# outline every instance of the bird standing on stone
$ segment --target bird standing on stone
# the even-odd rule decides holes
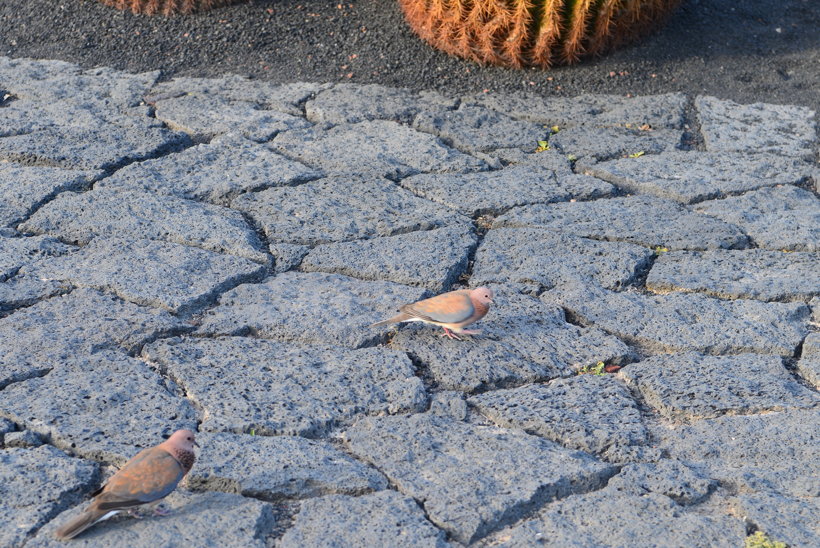
[[[102,488],[92,494],[95,498],[84,512],[57,530],[56,537],[62,540],[71,539],[98,522],[107,519],[124,510],[131,510],[144,505],[154,506],[175,489],[177,485],[190,470],[195,462],[194,446],[198,446],[195,440],[194,433],[189,430],[178,430],[165,441],[156,446],[142,450],[125,464]]]
[[[493,291],[485,286],[470,290],[466,289],[452,291],[400,307],[400,314],[392,318],[372,324],[370,328],[395,323],[419,321],[440,326],[445,330],[443,335],[453,339],[462,340],[455,334],[466,334],[470,335],[479,334],[480,330],[468,330],[464,328],[484,317],[493,303]]]

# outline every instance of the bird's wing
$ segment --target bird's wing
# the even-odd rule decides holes
[[[470,318],[474,311],[474,307],[467,291],[456,291],[440,295],[401,307],[401,311],[423,320],[443,324],[458,323]]]
[[[183,467],[172,455],[163,449],[156,447],[152,447],[139,453],[111,478],[95,501],[99,510],[108,510],[139,505],[161,499],[171,493],[185,474]]]

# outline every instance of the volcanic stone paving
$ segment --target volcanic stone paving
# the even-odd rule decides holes
[[[0,546],[60,546],[53,534],[125,460],[180,428],[194,428],[202,448],[187,481],[165,501],[172,514],[139,520],[123,515],[99,524],[73,542],[79,546],[626,546],[736,547],[757,530],[793,547],[820,545],[820,328],[820,214],[817,119],[807,108],[672,94],[643,97],[593,96],[548,99],[522,94],[452,97],[373,85],[307,83],[274,85],[234,76],[158,82],[159,73],[130,74],[105,68],[85,70],[65,62],[0,59]],[[496,301],[474,336],[457,342],[422,324],[370,328],[405,304],[448,290],[483,285],[492,287]]]

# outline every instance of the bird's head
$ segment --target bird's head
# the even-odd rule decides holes
[[[471,298],[475,301],[483,305],[487,306],[490,304],[494,304],[494,297],[492,289],[485,287],[479,287],[472,290],[470,294]]]
[[[167,444],[176,449],[192,452],[194,451],[194,446],[199,447],[196,441],[194,432],[186,429],[182,429],[175,432],[170,436],[166,442]]]

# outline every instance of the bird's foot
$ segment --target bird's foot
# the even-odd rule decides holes
[[[463,340],[460,338],[445,327],[443,327],[444,331],[444,333],[439,335],[441,336],[439,337],[445,337],[445,336],[451,339],[459,340]]]
[[[459,333],[463,334],[472,335],[479,335],[483,332],[480,330],[470,330],[464,329]]]
[[[139,508],[132,508],[127,511],[127,515],[135,519],[142,519],[143,517],[140,513],[138,509]]]
[[[172,511],[161,506],[156,506],[158,507],[155,507],[153,512],[153,516],[165,516],[169,515],[173,512]]]

